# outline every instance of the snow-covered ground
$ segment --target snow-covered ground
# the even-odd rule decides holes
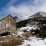
[[[23,36],[21,35],[25,32],[18,32],[18,34],[16,35]]]
[[[33,29],[34,30],[38,29],[39,31],[40,29],[40,28],[34,25],[32,27],[28,26],[24,27],[21,27],[20,30],[24,30],[29,31]]]
[[[34,46],[46,46],[45,42],[46,44],[45,40],[46,42],[46,38],[43,40],[42,38],[30,37],[29,39],[31,40],[24,40],[23,44],[18,46],[29,46],[27,45]]]
[[[21,42],[24,44],[18,46],[30,46],[28,45],[33,46],[46,46],[46,37],[45,39],[41,38],[38,38],[34,36],[33,37],[31,36],[26,40],[23,41],[25,42]],[[23,36],[21,35],[25,32],[18,32],[18,35]]]

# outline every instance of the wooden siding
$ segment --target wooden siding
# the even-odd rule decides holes
[[[16,21],[10,16],[5,17],[3,20],[0,21],[0,33],[7,32],[13,33],[14,32],[15,34],[16,28]],[[10,21],[10,26],[9,24]]]
[[[5,17],[3,20],[0,21],[0,30],[4,30],[2,29],[6,30],[4,29],[10,29],[11,30],[16,29],[16,21],[10,16]],[[10,23],[9,25],[9,21],[10,19]]]
[[[11,26],[12,26],[16,27],[16,23],[14,19],[10,16],[8,16],[3,20],[1,21],[4,22],[2,21],[6,21],[6,23],[9,23],[9,19],[10,21]]]

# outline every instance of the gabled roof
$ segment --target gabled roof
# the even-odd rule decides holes
[[[10,16],[14,19],[10,14],[9,15],[1,16],[0,17],[0,21],[4,19],[9,16]]]

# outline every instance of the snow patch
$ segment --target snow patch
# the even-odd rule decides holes
[[[23,36],[21,35],[25,32],[18,32],[18,35],[21,36]]]
[[[44,43],[45,38],[44,41],[42,38],[30,37],[31,41],[27,40],[24,40],[23,44],[19,46],[29,46],[27,45],[34,46],[46,46],[45,41]]]
[[[25,31],[36,30],[36,29],[40,30],[40,28],[36,26],[29,27],[31,26],[27,26],[25,27],[21,27],[20,30],[27,30]]]

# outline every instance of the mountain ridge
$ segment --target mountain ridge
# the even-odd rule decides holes
[[[27,15],[23,16],[25,15],[21,16],[15,16],[14,19],[15,19],[17,23],[21,21],[33,18],[40,17],[46,17],[46,13],[44,12],[38,12],[32,15]]]

